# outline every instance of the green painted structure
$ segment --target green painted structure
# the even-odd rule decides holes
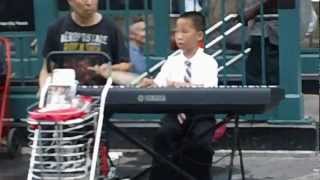
[[[266,120],[271,123],[287,124],[296,123],[309,123],[310,121],[304,118],[302,87],[302,74],[312,75],[316,76],[319,72],[319,48],[311,49],[300,49],[299,30],[299,14],[297,5],[299,0],[295,0],[295,4],[294,8],[279,8],[279,20],[280,82],[280,86],[285,89],[286,97],[279,107],[271,113],[260,116],[248,116],[247,118],[259,121]],[[34,11],[35,31],[31,32],[0,32],[0,36],[5,36],[10,38],[14,45],[13,58],[14,78],[12,85],[10,99],[10,106],[11,114],[14,119],[26,118],[26,109],[29,105],[37,100],[36,96],[37,88],[37,76],[42,64],[41,50],[48,25],[55,20],[57,16],[67,13],[64,11],[59,11],[58,8],[57,0],[33,0]],[[110,0],[105,0],[105,8],[100,11],[122,22],[124,32],[128,32],[128,26],[130,23],[130,17],[139,15],[145,17],[147,26],[152,27],[150,32],[147,37],[147,41],[151,42],[146,44],[146,54],[149,60],[153,63],[167,56],[170,52],[170,25],[173,18],[169,16],[170,12],[170,0],[144,0],[142,9],[129,10],[129,0],[125,0],[124,9],[110,9]],[[244,57],[242,60],[225,69],[222,74],[227,75],[236,75],[241,76]],[[219,58],[225,61],[233,57],[233,54],[223,53]],[[37,38],[36,46],[32,46]],[[147,118],[153,118],[148,116]]]

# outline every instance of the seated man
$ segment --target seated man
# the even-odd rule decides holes
[[[146,71],[146,59],[144,55],[143,48],[145,43],[146,37],[145,39],[146,34],[145,30],[146,26],[144,21],[142,20],[144,19],[138,19],[134,21],[134,23],[130,26],[129,31],[129,40],[130,38],[129,45],[129,49],[130,59],[133,66],[132,71],[133,72],[139,74],[140,74]]]

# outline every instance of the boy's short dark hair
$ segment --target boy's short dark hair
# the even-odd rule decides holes
[[[191,20],[194,26],[197,31],[201,31],[204,32],[205,30],[205,18],[202,14],[202,13],[195,11],[189,11],[191,12],[186,12],[182,14],[181,14],[179,18],[186,18]]]

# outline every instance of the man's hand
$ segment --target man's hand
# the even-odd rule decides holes
[[[111,74],[111,69],[110,65],[106,64],[101,64],[103,65],[97,65],[89,67],[88,66],[88,70],[94,71],[95,73],[100,75],[105,78],[108,78]]]

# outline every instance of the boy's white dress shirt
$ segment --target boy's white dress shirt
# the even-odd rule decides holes
[[[191,84],[200,85],[207,87],[216,87],[218,84],[218,65],[215,59],[209,55],[205,53],[202,48],[199,48],[193,57],[188,59],[183,55],[182,50],[178,50],[180,51],[177,55],[169,57],[168,59],[161,69],[161,70],[154,80],[154,81],[157,86],[164,87],[168,86],[168,81],[171,81],[183,83],[185,74],[186,74],[186,70],[185,61],[191,61]]]

